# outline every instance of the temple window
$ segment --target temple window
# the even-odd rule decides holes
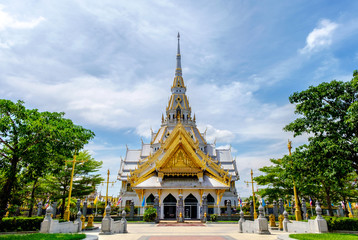
[[[133,191],[130,185],[130,183],[127,183],[126,190],[126,191],[131,192]]]

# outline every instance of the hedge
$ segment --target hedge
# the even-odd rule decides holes
[[[87,235],[83,234],[77,234],[79,233],[71,234],[67,233],[55,234],[34,233],[31,234],[6,234],[0,235],[0,240],[4,239],[9,240],[24,240],[22,239],[31,240],[51,240],[55,239],[62,240],[76,240],[85,239]]]
[[[340,230],[354,231],[358,231],[358,219],[354,218],[340,217],[334,217],[324,216],[325,220],[326,219],[329,231]]]
[[[341,230],[350,231],[358,231],[358,219],[356,218],[341,217],[337,217],[323,216],[323,217],[327,222],[328,227],[329,231]],[[315,216],[314,216],[309,219],[313,220],[317,217]],[[290,220],[294,220],[294,218],[290,218]],[[306,220],[302,220],[306,222],[308,221]]]
[[[44,217],[11,217],[7,218],[3,218],[1,222],[0,223],[0,232],[6,232],[25,231],[38,231],[40,228],[42,220],[43,222]]]

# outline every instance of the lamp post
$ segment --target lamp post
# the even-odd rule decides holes
[[[106,183],[106,203],[105,207],[107,206],[108,202],[108,184],[111,183],[112,183],[112,187],[113,185],[116,181],[111,181],[110,183],[109,179],[110,171],[108,168],[107,175],[107,181],[102,182],[102,184]],[[104,210],[104,213],[103,218],[106,214],[106,213]]]
[[[73,160],[67,160],[66,163],[68,162],[72,162],[73,163],[72,168],[71,176],[70,185],[69,193],[67,206],[64,215],[64,220],[69,221],[70,219],[70,205],[71,197],[73,182],[73,178],[75,166],[76,162],[82,162],[82,163],[86,161],[87,160],[79,160],[81,161],[76,160],[76,151],[73,158]]]
[[[253,181],[253,171],[251,168],[251,180],[250,182],[246,181],[243,181],[248,185],[250,183],[252,184],[253,200],[254,215],[254,219],[257,219],[257,214],[255,206],[255,196],[254,187],[254,183],[257,183]]]
[[[295,205],[296,205],[295,209],[295,213],[296,221],[298,221],[302,220],[301,211],[300,207],[298,203],[298,199],[296,187],[294,179],[293,180],[293,187],[294,191]],[[288,144],[289,156],[293,155],[291,153],[292,145],[291,147],[291,142],[292,141],[288,140]]]

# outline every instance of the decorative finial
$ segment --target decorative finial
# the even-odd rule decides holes
[[[179,39],[180,37],[180,33],[178,32],[177,38]]]
[[[288,139],[288,144],[287,144],[289,152],[290,157],[291,155],[291,151],[292,147],[291,143],[293,142]]]

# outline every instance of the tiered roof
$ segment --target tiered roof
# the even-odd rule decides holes
[[[176,59],[177,61],[174,80],[171,89],[172,94],[166,108],[166,115],[162,117],[162,123],[160,129],[156,132],[152,132],[151,143],[142,143],[141,149],[135,150],[127,149],[125,159],[122,160],[118,176],[119,180],[130,182],[133,188],[173,188],[175,187],[190,188],[194,186],[201,188],[228,188],[231,181],[235,181],[239,179],[236,163],[231,154],[231,148],[223,149],[216,149],[215,143],[208,144],[205,138],[206,133],[200,133],[196,125],[195,114],[192,118],[188,99],[186,95],[186,89],[182,75],[179,35],[178,33],[178,47]],[[163,181],[164,176],[197,176],[196,181],[178,178],[175,180],[169,178],[165,181]]]

